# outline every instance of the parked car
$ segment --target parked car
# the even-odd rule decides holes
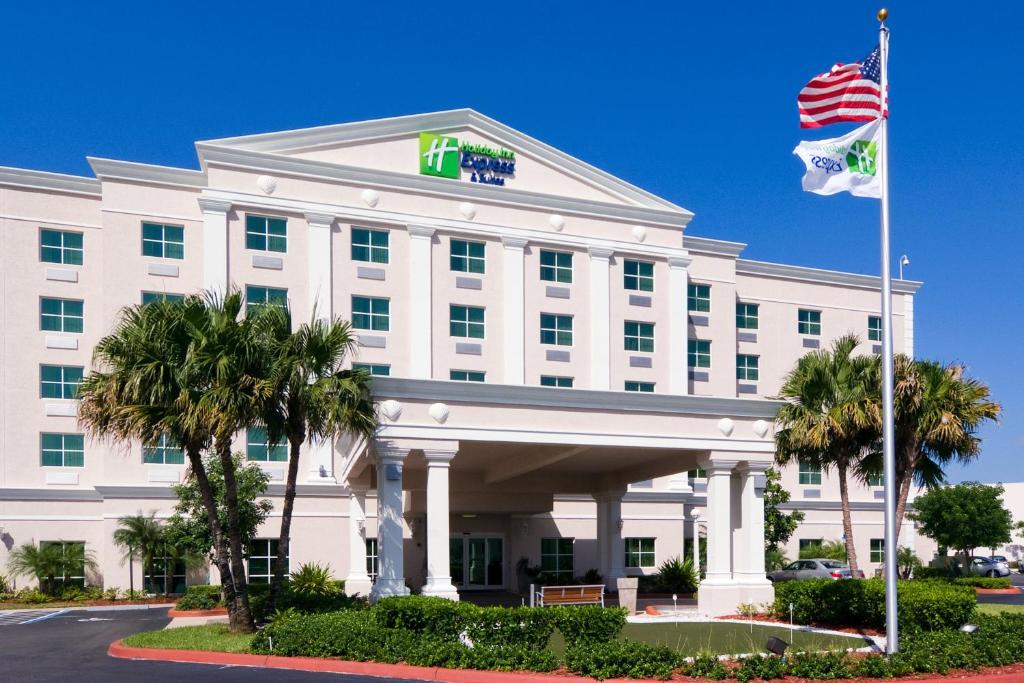
[[[856,578],[864,578],[864,572],[860,570],[853,572],[847,563],[829,559],[803,559],[792,562],[782,569],[768,573],[767,578],[771,581],[776,582],[822,578],[828,578],[833,580]]]
[[[993,578],[1000,577],[1005,577],[1010,575],[1010,571],[1007,560],[998,561],[993,558],[977,556],[972,556],[968,571],[970,575],[989,577]]]

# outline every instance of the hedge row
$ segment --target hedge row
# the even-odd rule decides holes
[[[792,603],[794,620],[799,623],[812,623],[858,627],[883,628],[885,621],[885,583],[880,579],[834,581],[827,579],[809,580],[776,583],[773,611],[778,616],[788,618]],[[898,612],[901,625],[905,631],[923,630],[927,631],[956,628],[970,620],[976,605],[976,598],[972,587],[939,581],[918,581],[900,582],[898,593]]]
[[[950,569],[943,567],[922,567],[914,570],[914,578],[918,580],[942,580],[961,585],[965,585],[980,588],[1008,588],[1013,584],[1009,577],[1001,578],[994,578],[975,576],[958,576]]]
[[[344,582],[335,582],[339,585],[337,592],[327,595],[310,594],[294,590],[289,583],[285,581],[277,606],[278,610],[294,609],[306,613],[315,613],[328,612],[351,608],[357,608],[365,604],[362,599],[346,596],[342,590]],[[186,593],[177,602],[177,610],[207,610],[225,606],[223,600],[220,586],[202,585],[188,586]],[[266,603],[269,596],[269,584],[250,584],[248,588],[251,609],[257,621],[262,621],[266,616]]]

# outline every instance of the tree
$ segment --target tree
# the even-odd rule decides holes
[[[963,366],[955,364],[945,365],[932,361],[914,360],[899,354],[894,361],[894,433],[895,439],[897,507],[896,532],[898,537],[906,511],[911,485],[932,488],[946,482],[944,467],[953,462],[968,463],[979,456],[981,442],[976,432],[985,422],[997,420],[1001,409],[1000,405],[990,400],[989,388],[977,380],[965,377]],[[862,462],[861,477],[876,476],[883,471],[881,450],[877,447]],[[880,395],[880,374],[875,373],[873,394]]]
[[[59,583],[88,569],[95,569],[97,565],[92,554],[85,549],[84,544],[60,541],[53,543],[25,543],[13,550],[8,557],[8,569],[16,576],[34,577],[38,580],[40,591],[52,596],[56,596]]]
[[[901,578],[906,579],[910,578],[915,570],[920,568],[923,564],[911,548],[901,546],[897,549],[896,560],[898,571]]]
[[[130,577],[134,575],[131,564],[137,559],[141,560],[144,577],[147,573],[152,577],[155,573],[155,560],[162,551],[165,541],[162,526],[155,518],[155,511],[147,515],[140,513],[136,515],[121,518],[113,535],[114,544],[125,551],[125,558],[129,564]],[[134,583],[132,579],[132,591],[134,592]],[[143,591],[145,586],[143,581]]]
[[[834,540],[810,544],[801,549],[799,555],[801,559],[829,559],[841,561],[846,561],[847,544],[840,540]]]
[[[1002,503],[1003,486],[991,486],[973,482],[951,486],[933,488],[915,499],[914,512],[910,515],[919,525],[920,533],[935,540],[939,546],[952,548],[961,551],[966,563],[974,548],[1000,545],[1011,540],[1012,516]]]
[[[307,439],[330,442],[341,436],[369,438],[376,429],[376,413],[370,389],[370,375],[366,371],[343,368],[357,346],[348,323],[337,319],[329,321],[315,319],[292,333],[289,313],[275,306],[267,306],[257,328],[271,363],[272,392],[262,411],[262,419],[272,444],[284,437],[289,443],[289,460],[277,554],[267,607],[268,613],[274,610],[286,572],[301,447]]]
[[[820,350],[804,355],[785,379],[779,396],[784,402],[777,415],[776,462],[783,464],[802,459],[808,460],[827,470],[834,467],[838,476],[846,550],[845,554],[852,569],[858,568],[851,517],[847,474],[856,470],[865,451],[876,441],[879,423],[878,404],[871,394],[872,380],[878,362],[876,357],[853,355],[860,341],[855,335],[847,335],[836,340],[830,350]]]
[[[792,494],[780,484],[781,475],[776,469],[770,468],[765,472],[766,481],[763,498],[765,511],[764,515],[765,547],[766,553],[773,552],[780,552],[805,516],[803,512],[795,510],[787,514],[781,511],[780,506],[790,500]]]

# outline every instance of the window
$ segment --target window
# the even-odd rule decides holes
[[[83,301],[79,300],[52,298],[40,298],[41,330],[71,333],[82,333],[84,324]]]
[[[687,474],[690,479],[707,479],[707,471],[701,468],[697,468],[693,470],[690,470]]]
[[[353,365],[353,369],[358,369],[367,371],[372,376],[390,376],[390,365],[384,364],[354,363]]]
[[[378,542],[377,538],[365,538],[366,570],[372,582],[376,580],[379,571],[378,560]]]
[[[389,232],[384,230],[374,230],[362,228],[351,228],[351,260],[387,264],[389,261]]]
[[[711,368],[711,340],[704,340],[690,339],[688,342],[688,365],[692,368]]]
[[[352,296],[352,328],[376,331],[390,331],[390,300],[383,298]]]
[[[246,215],[246,238],[245,245],[247,249],[260,251],[287,252],[287,223],[286,219]]]
[[[74,399],[83,377],[83,367],[77,366],[40,365],[40,392],[41,398],[58,399]]]
[[[562,346],[571,346],[573,342],[573,320],[572,316],[540,313],[540,343]]]
[[[624,326],[624,349],[628,351],[650,352],[654,352],[654,324],[645,322],[625,321]]]
[[[275,539],[254,539],[251,544],[248,560],[249,583],[269,583],[273,575],[274,564],[277,560],[279,540]],[[289,572],[288,562],[286,560],[285,575],[287,576]]]
[[[150,444],[144,444],[142,450],[144,464],[170,464],[179,465],[184,464],[184,453],[182,448],[176,444],[172,438],[165,433],[160,436],[156,441]]]
[[[645,262],[634,260],[624,260],[624,288],[628,290],[645,291],[650,292],[654,290],[654,264],[650,262]]]
[[[60,547],[62,555],[67,558],[71,558],[75,560],[74,566],[69,573],[61,576],[55,576],[54,580],[56,584],[55,588],[60,588],[74,586],[85,587],[85,541],[40,541],[40,549],[55,546]]]
[[[69,265],[83,265],[83,233],[49,229],[40,229],[40,261],[50,263]]]
[[[184,259],[184,238],[182,226],[168,225],[144,222],[142,226],[142,256],[163,258]]]
[[[655,538],[625,538],[625,567],[630,568],[647,568],[655,566]]]
[[[540,386],[566,388],[572,388],[574,379],[570,377],[554,376],[546,375],[542,375],[540,378]]]
[[[287,441],[283,440],[276,444],[270,444],[266,427],[250,427],[246,433],[246,456],[249,461],[264,462],[288,462],[288,451],[289,447]]]
[[[801,458],[799,461],[799,484],[804,485],[821,485],[822,481],[822,474],[820,465],[806,458]]]
[[[882,337],[882,321],[880,316],[868,316],[868,341],[881,341]]]
[[[260,305],[272,305],[287,310],[288,304],[288,290],[281,288],[274,288],[259,286],[246,286],[246,298],[247,312]]]
[[[184,300],[185,296],[181,294],[144,291],[142,293],[142,304],[147,304],[153,301],[157,301],[180,302]]]
[[[84,467],[84,435],[67,433],[42,433],[40,437],[41,449],[41,465],[45,467]]]
[[[757,381],[759,374],[759,357],[755,355],[737,354],[737,379],[747,381]]]
[[[625,391],[630,392],[653,393],[654,391],[655,384],[651,382],[627,381],[625,383]]]
[[[452,239],[450,243],[450,269],[454,271],[484,274],[485,270],[485,244],[481,242],[471,242],[462,240]]]
[[[821,335],[821,311],[816,311],[803,309],[799,309],[798,314],[798,333],[806,335]]]
[[[736,324],[738,329],[743,329],[754,330],[758,329],[758,318],[759,306],[756,304],[742,303],[736,303]]]
[[[450,370],[450,380],[458,381],[479,382],[485,382],[485,373],[477,371],[455,370]]]
[[[710,289],[710,285],[700,284],[688,284],[688,311],[693,312],[710,312],[711,308]]]
[[[485,335],[485,309],[481,307],[450,305],[450,336],[454,337],[477,338],[482,339]]]
[[[884,538],[881,539],[870,539],[870,562],[875,563],[884,563]]]
[[[152,593],[181,594],[186,592],[187,587],[185,562],[181,560],[176,561],[168,557],[154,557],[152,561],[155,571],[152,575],[148,573],[150,566],[143,566],[143,591]]]
[[[867,476],[867,485],[873,487],[880,487],[884,486],[884,473],[872,473]]]
[[[563,283],[572,283],[572,262],[573,254],[570,252],[566,252],[547,250],[540,250],[540,280]]]
[[[541,568],[543,576],[560,579],[572,579],[574,575],[574,554],[573,550],[574,538],[541,538]]]
[[[811,539],[799,539],[799,551],[802,553],[809,548],[815,547],[819,547],[823,545],[823,538],[813,538]]]

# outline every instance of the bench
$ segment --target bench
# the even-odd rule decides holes
[[[597,605],[604,606],[604,597],[605,585],[557,586],[542,586],[536,594],[537,606],[578,605]]]

